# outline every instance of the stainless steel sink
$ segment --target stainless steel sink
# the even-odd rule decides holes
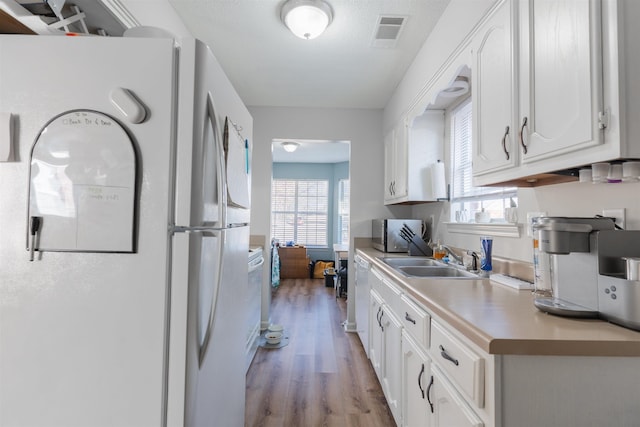
[[[395,268],[402,267],[434,266],[442,266],[442,263],[437,261],[433,259],[416,257],[386,257],[380,259],[388,265]]]
[[[478,275],[458,268],[447,266],[400,266],[396,268],[396,270],[407,276],[416,277],[441,278],[452,278],[475,279],[479,277]]]

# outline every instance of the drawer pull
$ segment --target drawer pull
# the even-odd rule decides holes
[[[425,370],[425,367],[423,362],[421,370],[418,376],[418,385],[422,395],[423,400],[425,397],[425,391],[422,386],[421,381],[422,383],[422,377]]]
[[[382,306],[380,306],[377,315],[377,319],[379,327],[383,330],[383,327],[381,323],[382,313]]]
[[[414,325],[416,324],[416,320],[412,319],[408,312],[405,312],[405,320],[406,320],[414,324]]]
[[[459,365],[459,361],[448,354],[448,353],[442,345],[440,345],[439,348],[441,351],[441,355],[444,359],[448,360],[457,366]]]
[[[384,314],[384,311],[381,311],[380,316],[380,317],[379,321],[381,330],[384,332],[384,325],[382,323],[382,318]]]
[[[434,378],[432,374],[430,381],[426,394],[427,394],[427,399],[430,406],[431,413],[434,413],[434,406],[430,398],[430,391],[434,383]]]

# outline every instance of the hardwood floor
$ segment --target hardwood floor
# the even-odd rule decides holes
[[[278,349],[259,348],[247,375],[247,384],[245,426],[294,427],[320,426],[337,427],[386,427],[395,425],[378,381],[356,333],[345,333],[342,323],[346,318],[346,299],[336,299],[333,288],[326,288],[322,279],[289,279],[283,281],[272,297],[271,318],[273,322],[282,324],[289,339],[289,345]]]

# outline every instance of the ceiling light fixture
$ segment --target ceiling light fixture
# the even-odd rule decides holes
[[[292,141],[284,141],[286,142],[282,142],[281,145],[284,149],[286,151],[290,153],[294,152],[298,148],[300,144]]]
[[[323,0],[289,0],[284,3],[281,12],[281,19],[291,32],[298,37],[309,40],[315,38],[324,32],[327,27],[332,21],[332,10],[329,4]]]

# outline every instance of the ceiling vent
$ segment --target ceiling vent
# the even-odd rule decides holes
[[[394,15],[395,16],[386,15],[388,16],[380,16],[375,30],[373,43],[371,44],[375,47],[391,48],[395,47],[404,27],[407,17]]]

